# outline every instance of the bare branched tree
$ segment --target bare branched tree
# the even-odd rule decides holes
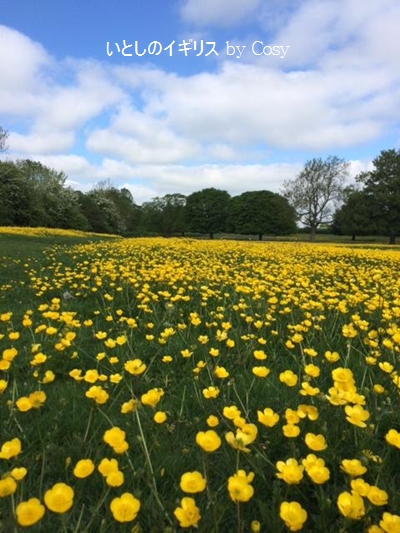
[[[284,182],[282,190],[283,195],[295,209],[298,219],[301,223],[310,228],[310,240],[314,240],[317,229],[322,223],[331,223],[334,210],[341,201],[346,180],[348,173],[349,163],[342,159],[336,156],[330,156],[325,160],[318,158],[307,161],[303,169],[295,179]]]

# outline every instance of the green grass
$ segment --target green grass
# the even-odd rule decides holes
[[[180,239],[89,240],[63,237],[23,237],[0,235],[0,356],[7,359],[11,347],[18,351],[9,368],[0,369],[0,377],[8,386],[0,396],[0,445],[19,437],[23,449],[16,458],[0,459],[0,477],[6,477],[13,467],[25,467],[28,472],[13,495],[0,498],[0,532],[24,531],[14,517],[16,505],[36,496],[43,503],[45,493],[58,481],[73,487],[75,494],[72,509],[59,515],[46,508],[45,517],[27,531],[40,532],[132,532],[163,532],[182,531],[173,513],[184,496],[194,497],[202,516],[197,529],[201,532],[249,532],[252,520],[261,521],[262,531],[281,533],[288,531],[278,513],[282,501],[298,501],[309,515],[302,531],[347,532],[362,533],[382,519],[383,512],[397,513],[400,506],[398,461],[400,450],[385,441],[389,429],[400,430],[400,400],[394,372],[400,372],[399,359],[400,333],[396,324],[400,315],[399,256],[382,249],[284,243],[211,242]],[[351,490],[351,478],[341,470],[341,460],[354,458],[366,465],[365,481],[386,491],[390,500],[383,506],[372,505],[364,495],[365,514],[358,520],[346,519],[336,508],[338,495]],[[358,395],[364,396],[369,417],[367,427],[359,427],[346,420],[345,405],[335,405],[327,400],[333,386],[332,370],[343,367],[352,371]],[[299,484],[291,485],[276,477],[276,462],[294,458],[300,462],[311,452],[325,460],[331,478],[321,486],[312,482],[306,473]],[[109,487],[97,470],[86,479],[77,479],[72,470],[79,459],[90,458],[97,466],[104,457],[117,459],[125,480],[121,487]],[[223,408],[236,405],[245,423],[257,427],[258,434],[245,452],[230,447],[224,435],[229,432],[236,434],[241,423],[225,417]],[[240,469],[254,473],[254,496],[247,502],[234,504],[227,489],[227,480]],[[142,504],[136,520],[123,525],[113,518],[109,503],[124,492],[131,492]],[[289,409],[297,411],[302,403],[318,410],[317,420],[299,419],[300,436],[293,438],[283,436]],[[209,429],[206,420],[212,414],[220,421],[214,429],[223,441],[216,453],[204,453],[196,443],[197,432]],[[182,473],[199,470],[208,481],[207,489],[199,494],[185,494],[179,486]],[[119,455],[102,439],[105,432],[114,426],[125,430],[129,450]],[[38,390],[47,393],[42,407],[21,413],[16,402]],[[312,452],[303,441],[307,433],[323,434],[329,446],[324,450]],[[267,427],[259,422],[257,412],[269,407],[281,416],[277,426]],[[156,408],[144,405],[143,394],[156,387],[165,391]],[[124,363],[138,358],[147,366],[144,372],[135,376],[126,371]],[[110,395],[104,404],[85,396],[93,385]],[[299,378],[293,388],[283,384],[279,374],[289,369]],[[121,414],[121,406],[132,399],[143,402],[137,411]],[[156,424],[152,417],[157,410],[167,413],[166,423]],[[271,370],[266,378],[256,377],[252,368],[261,366]],[[207,400],[203,390],[218,386],[219,396]],[[314,395],[301,393],[304,382],[320,390]],[[337,350],[340,360],[331,363],[324,353]],[[216,367],[224,367],[230,376],[219,380]],[[75,380],[70,374],[75,368],[87,379]],[[309,364],[319,368],[319,376],[311,377]],[[261,349],[268,357],[264,360],[254,358]],[[219,356],[210,356],[210,347],[219,349]],[[49,371],[55,380],[42,383]],[[361,400],[352,395],[347,407]],[[47,357],[40,362],[34,359],[41,352]],[[376,384],[383,387],[382,395],[373,390]],[[349,324],[356,334],[346,336]],[[170,363],[164,362],[165,354],[173,357]],[[306,353],[311,347],[318,355]]]

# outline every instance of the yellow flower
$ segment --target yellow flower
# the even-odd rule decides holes
[[[363,498],[357,492],[353,491],[351,493],[347,492],[342,492],[338,497],[337,501],[337,505],[341,514],[345,517],[351,519],[357,520],[361,518],[365,515],[365,508]]]
[[[300,433],[300,429],[297,425],[293,424],[285,424],[287,425],[283,425],[282,430],[285,437],[290,438],[296,438]]]
[[[9,459],[17,456],[21,451],[21,442],[18,437],[6,442],[2,445],[0,452],[0,459]]]
[[[0,480],[0,498],[3,498],[8,496],[12,494],[16,491],[17,487],[17,484],[14,478],[10,476],[8,476]]]
[[[6,380],[1,379],[0,382],[0,393],[4,392],[7,387],[8,384]]]
[[[165,412],[161,411],[157,411],[154,415],[153,418],[156,423],[161,424],[165,422],[167,418],[167,414]]]
[[[164,394],[164,393],[163,389],[159,388],[154,388],[152,389],[151,389],[141,396],[141,402],[145,405],[146,405],[150,406],[154,408],[159,402]]]
[[[118,471],[119,468],[118,463],[116,459],[110,459],[104,458],[100,463],[98,466],[98,470],[101,474],[103,477],[107,477],[110,473],[117,471]]]
[[[233,406],[225,406],[223,409],[223,413],[224,417],[230,420],[232,420],[237,417],[240,416],[241,412],[235,405],[231,405]]]
[[[197,507],[194,498],[186,497],[181,500],[181,506],[175,509],[174,514],[180,524],[180,527],[185,528],[192,527],[197,525],[201,518],[200,512],[198,507]]]
[[[362,496],[366,497],[371,487],[371,485],[361,478],[355,478],[357,479],[352,479],[350,483],[352,490],[358,493]]]
[[[394,429],[390,429],[385,435],[385,439],[387,443],[400,449],[400,432],[399,432]]]
[[[74,493],[73,489],[69,486],[63,483],[56,483],[53,487],[45,492],[44,499],[45,504],[49,510],[53,511],[53,512],[62,514],[69,510],[73,504]]]
[[[368,469],[364,466],[362,464],[358,459],[344,459],[341,463],[341,470],[352,477],[357,477],[363,475],[367,470]]]
[[[55,378],[55,374],[51,370],[47,370],[41,382],[41,383],[46,384],[53,382]]]
[[[367,498],[373,505],[380,506],[386,505],[388,502],[388,493],[385,491],[375,486],[371,486],[366,495]]]
[[[328,362],[332,363],[337,362],[340,358],[340,356],[338,352],[325,351],[324,356]]]
[[[203,431],[197,432],[196,439],[196,443],[205,451],[210,453],[216,451],[221,445],[221,440],[217,433],[213,430],[208,430],[204,432]]]
[[[210,386],[210,387],[203,389],[202,393],[205,398],[208,399],[212,399],[217,398],[220,392],[219,388],[214,386]]]
[[[291,531],[298,531],[302,529],[304,524],[307,519],[307,512],[303,509],[299,503],[295,501],[291,502],[285,502],[287,501],[281,503],[280,510],[280,517],[284,522],[287,528]]]
[[[304,367],[304,369],[306,374],[311,377],[315,378],[319,376],[320,374],[320,368],[317,366],[313,364],[309,364]]]
[[[206,422],[209,427],[215,427],[219,424],[219,420],[218,417],[214,416],[215,415],[211,415],[207,418]]]
[[[32,498],[28,500],[19,503],[16,508],[16,515],[17,521],[20,526],[27,527],[33,525],[39,521],[43,517],[45,513],[45,507],[41,503],[39,499],[35,498]]]
[[[32,409],[32,405],[28,397],[22,397],[18,399],[15,404],[19,411],[22,412],[26,412]]]
[[[77,462],[73,471],[74,475],[79,478],[85,478],[92,474],[95,468],[95,466],[92,460],[90,459],[82,459]]]
[[[298,375],[294,374],[292,370],[287,370],[285,371],[280,373],[279,378],[281,382],[290,387],[292,387],[296,385],[298,381]]]
[[[280,418],[278,414],[274,412],[271,408],[266,408],[262,411],[257,411],[257,413],[258,421],[262,424],[267,427],[271,427],[275,426],[278,422]]]
[[[124,366],[125,370],[131,374],[132,375],[139,375],[146,371],[147,366],[139,359],[135,359],[133,360],[129,360],[125,362]]]
[[[85,394],[86,397],[94,399],[97,404],[102,405],[106,403],[109,398],[109,394],[100,386],[93,385]]]
[[[277,469],[279,472],[275,476],[284,481],[288,484],[299,484],[303,477],[304,466],[300,465],[297,460],[293,458],[289,458],[286,462],[282,461],[278,461],[276,464]]]
[[[11,470],[10,475],[17,481],[21,481],[27,474],[27,469],[24,467],[18,467]]]
[[[382,518],[379,525],[383,530],[386,533],[398,533],[400,530],[400,516],[398,515],[391,514],[387,512],[384,512]]]
[[[346,415],[346,420],[352,424],[362,428],[366,427],[365,421],[369,419],[370,415],[368,411],[364,410],[361,405],[356,405],[352,406],[348,405],[345,408]]]
[[[301,461],[306,470],[307,474],[314,483],[318,484],[322,484],[326,482],[330,477],[330,473],[329,469],[325,466],[325,462],[322,458],[318,458],[313,454],[309,454],[306,458]]]
[[[118,470],[115,470],[111,472],[106,476],[106,484],[109,486],[113,487],[117,487],[121,486],[124,482],[124,473]]]
[[[260,378],[264,378],[268,376],[270,372],[270,369],[264,366],[256,366],[252,368],[252,372],[255,376]]]
[[[110,509],[115,520],[122,523],[129,522],[133,521],[136,518],[141,506],[141,502],[130,493],[124,493],[119,497],[113,499],[110,504]]]
[[[228,491],[231,499],[235,502],[246,502],[250,500],[254,493],[254,490],[250,483],[254,480],[254,473],[250,472],[248,475],[244,470],[238,470],[234,475],[229,477],[228,482]]]
[[[213,372],[216,377],[220,379],[224,379],[228,377],[229,377],[229,373],[225,368],[217,365]]]
[[[206,481],[200,472],[196,471],[188,472],[184,473],[181,477],[180,483],[180,487],[183,492],[190,493],[198,493],[203,491],[206,487]]]
[[[111,446],[116,453],[123,453],[129,448],[128,444],[125,440],[125,435],[126,437],[125,431],[121,430],[120,428],[116,426],[108,430],[104,433],[103,438],[104,441]]]
[[[305,442],[307,446],[307,447],[313,451],[321,451],[326,449],[327,448],[327,444],[324,436],[320,434],[316,435],[312,433],[307,433],[305,437]]]
[[[121,413],[124,414],[135,411],[138,407],[138,401],[133,399],[132,399],[127,402],[124,402],[121,406]]]

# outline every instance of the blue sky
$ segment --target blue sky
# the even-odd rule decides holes
[[[0,124],[10,132],[8,153],[1,158],[30,158],[67,173],[69,185],[87,191],[98,181],[110,178],[116,186],[130,188],[137,204],[174,191],[186,194],[211,186],[228,190],[232,195],[249,190],[269,189],[278,192],[284,180],[294,178],[308,158],[337,155],[351,161],[351,177],[371,166],[372,159],[383,149],[400,148],[400,3],[396,0],[241,0],[102,1],[0,0]],[[197,50],[182,51],[182,43],[191,39]],[[149,54],[149,44],[157,40],[159,55]],[[124,39],[133,55],[124,57],[121,52]]]

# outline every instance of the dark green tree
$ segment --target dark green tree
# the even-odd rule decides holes
[[[176,233],[184,234],[187,229],[187,224],[185,214],[186,197],[178,193],[166,194],[165,196],[153,198],[151,202],[146,202],[143,206],[143,225],[146,231],[159,233],[166,237]]]
[[[313,159],[306,162],[304,168],[294,180],[285,181],[283,185],[282,194],[289,202],[295,210],[299,221],[310,228],[310,240],[315,240],[317,228],[322,224],[332,222],[332,218],[335,207],[342,199],[345,182],[348,174],[349,163],[342,159],[336,156],[329,156],[325,161],[320,158]]]
[[[264,190],[247,192],[232,198],[230,205],[229,222],[235,233],[257,235],[261,241],[264,234],[279,235],[288,234],[296,231],[295,216],[295,211],[284,197],[276,193]]]
[[[344,203],[334,214],[332,226],[332,233],[340,235],[351,235],[353,241],[356,240],[356,236],[371,235],[375,235],[383,230],[376,215],[376,207],[373,202],[372,197],[363,190],[359,190],[352,187],[347,187],[344,193]]]
[[[400,150],[391,149],[381,151],[378,157],[373,160],[374,170],[360,174],[356,179],[363,184],[365,193],[370,199],[374,206],[373,216],[377,223],[382,227],[383,231],[389,238],[390,244],[395,244],[396,238],[400,233]]]
[[[28,184],[24,178],[23,174],[15,163],[7,161],[8,162],[0,162],[0,225],[17,226],[25,226],[32,225],[33,201],[30,189]]]
[[[208,233],[212,240],[215,233],[225,231],[229,212],[230,195],[226,191],[213,188],[207,188],[193,193],[187,197],[185,210],[186,220],[190,229],[195,232],[204,233]]]

